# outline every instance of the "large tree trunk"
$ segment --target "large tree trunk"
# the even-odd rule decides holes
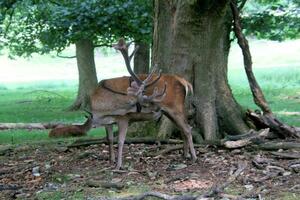
[[[96,87],[98,82],[97,77],[94,58],[94,49],[93,42],[90,40],[86,39],[82,39],[78,41],[77,41],[75,45],[76,47],[76,53],[77,63],[79,75],[79,81],[78,92],[77,97],[74,103],[71,107],[70,109],[72,110],[85,109],[89,108],[90,104],[90,96]]]
[[[138,42],[134,45],[139,46],[139,48],[134,57],[134,72],[137,74],[144,74],[149,72],[150,54],[150,48],[148,44],[143,42]]]
[[[191,82],[194,88],[194,96],[191,101],[195,109],[195,124],[206,140],[212,140],[221,137],[224,132],[231,134],[239,134],[248,132],[248,128],[243,119],[244,115],[240,107],[234,99],[227,80],[227,62],[230,45],[229,38],[231,20],[228,14],[230,13],[228,1],[191,1],[179,0],[175,1],[155,0],[154,46],[153,49],[153,62],[162,68],[165,73],[170,73],[179,74]]]

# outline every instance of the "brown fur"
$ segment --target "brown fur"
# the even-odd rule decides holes
[[[127,97],[120,94],[116,94],[102,87],[103,82],[105,82],[105,85],[114,91],[122,93],[127,93],[127,89],[129,86],[129,77],[126,76],[104,80],[100,82],[98,87],[92,96],[92,109],[101,111],[101,112],[105,111],[109,112],[109,111],[117,109],[118,105],[126,104],[130,99],[127,95]],[[163,108],[175,110],[179,112],[184,112],[184,104],[185,98],[188,93],[193,91],[191,84],[184,79],[176,75],[162,75],[158,82],[146,89],[146,95],[151,95],[156,86],[160,91],[164,88],[164,83],[167,82],[166,94],[165,98],[158,104]],[[144,74],[139,76],[140,79],[143,80],[148,76]],[[156,78],[155,74],[152,79],[152,80]]]
[[[87,131],[91,128],[92,124],[92,118],[90,117],[88,117],[87,121],[82,125],[71,125],[62,127],[58,127],[53,129],[49,132],[49,137],[78,137],[87,135]]]
[[[191,131],[192,127],[188,125],[185,114],[184,103],[186,96],[189,92],[193,92],[191,84],[184,79],[176,75],[171,75],[163,74],[156,83],[146,88],[145,94],[150,97],[156,87],[160,92],[164,89],[165,83],[167,84],[165,93],[165,97],[161,101],[146,105],[139,110],[136,103],[137,98],[126,94],[127,90],[130,86],[130,77],[120,77],[101,81],[91,97],[91,111],[95,117],[94,118],[94,125],[99,126],[105,126],[106,129],[110,152],[110,158],[111,162],[114,162],[113,139],[112,128],[112,124],[116,123],[118,126],[119,135],[118,144],[118,153],[117,157],[118,159],[116,168],[119,169],[122,164],[122,151],[127,131],[128,123],[133,121],[154,120],[158,118],[163,113],[175,123],[182,132],[184,140],[184,154],[187,158],[190,150],[193,160],[196,160],[196,155],[192,139]],[[139,79],[143,80],[148,76],[146,75],[139,75]],[[155,74],[149,82],[150,83],[158,77]]]

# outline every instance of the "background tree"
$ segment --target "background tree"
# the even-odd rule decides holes
[[[5,17],[3,27],[6,31],[4,39],[4,46],[8,47],[11,55],[22,56],[29,56],[34,53],[45,54],[55,50],[58,54],[71,44],[75,44],[76,48],[76,56],[79,74],[79,84],[77,98],[71,109],[86,108],[89,103],[89,96],[96,86],[98,82],[95,69],[94,52],[94,47],[110,46],[114,42],[121,37],[129,38],[148,43],[151,37],[151,2],[146,2],[139,0],[118,0],[114,1],[106,0],[95,0],[91,1],[79,0],[66,0],[62,1],[48,0],[25,0],[14,3],[14,14],[10,17]]]

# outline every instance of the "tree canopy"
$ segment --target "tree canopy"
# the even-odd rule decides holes
[[[121,37],[130,38],[136,40],[140,40],[149,41],[151,37],[152,25],[151,7],[152,5],[150,1],[134,0],[93,0],[89,1],[81,0],[65,0],[61,1],[51,0],[24,0],[20,1],[7,1],[5,9],[2,9],[2,22],[1,26],[2,46],[8,47],[12,55],[27,56],[33,53],[39,53],[43,54],[51,51],[55,51],[59,52],[71,44],[81,39],[87,39],[92,40],[95,46],[108,46],[117,39]]]
[[[7,46],[12,55],[27,56],[33,53],[47,53],[51,51],[55,51],[60,52],[66,47],[80,39],[90,38],[96,46],[108,46],[117,39],[121,37],[133,38],[136,40],[150,41],[152,29],[152,2],[141,0],[93,0],[89,1],[79,0],[65,0],[61,1],[53,0],[24,0],[20,1],[12,0],[5,0],[0,2],[1,10],[0,15],[1,46]],[[241,0],[237,2],[242,6],[243,17],[242,21],[246,34],[262,39],[268,39],[281,41],[285,39],[294,39],[300,37],[300,3],[296,0],[259,0],[251,1]],[[207,5],[211,1],[204,1],[201,3]]]
[[[246,34],[254,36],[260,39],[265,39],[276,40],[281,41],[287,39],[295,39],[300,37],[300,1],[296,0],[256,0],[254,1],[248,1],[243,11],[243,24]]]

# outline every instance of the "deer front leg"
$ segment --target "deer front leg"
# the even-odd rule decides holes
[[[105,127],[106,131],[106,135],[109,146],[109,152],[110,160],[111,164],[115,163],[115,157],[113,143],[113,137],[114,139],[113,132],[113,126],[111,125],[106,125]]]
[[[118,129],[119,134],[118,143],[118,151],[117,164],[116,169],[119,170],[121,168],[122,164],[122,157],[123,147],[127,131],[128,125],[128,120],[126,119],[120,119],[122,120],[118,121],[118,127],[119,131]]]

